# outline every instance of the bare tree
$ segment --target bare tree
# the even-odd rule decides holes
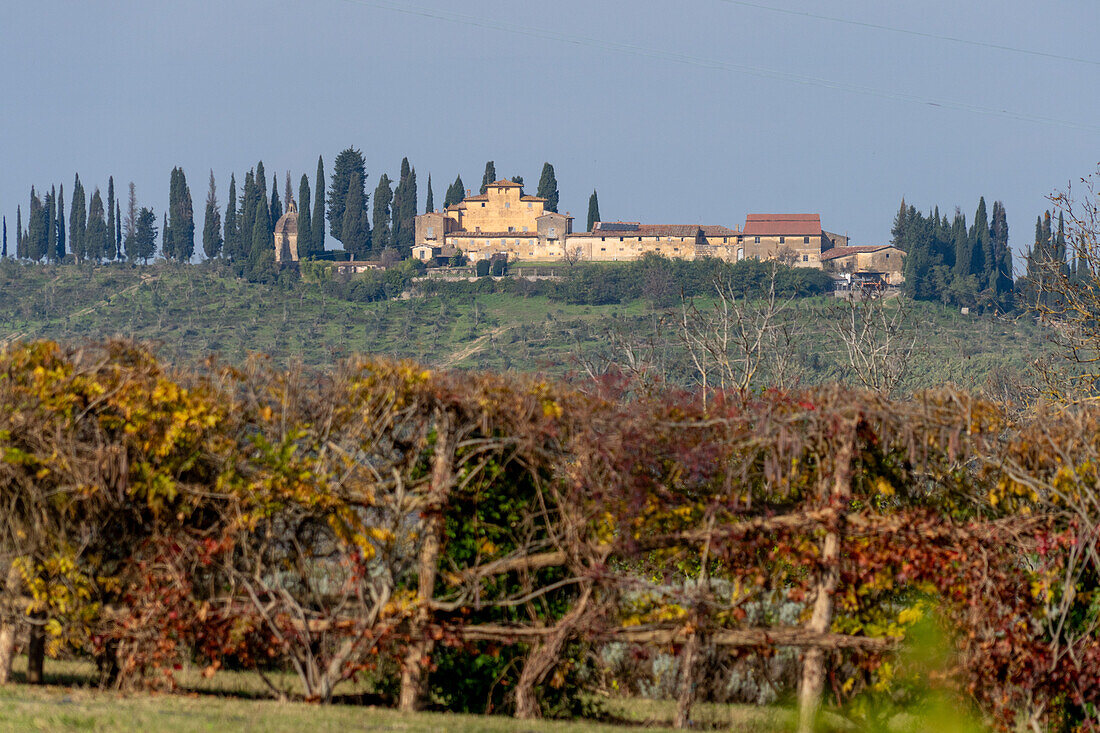
[[[889,394],[895,391],[908,372],[911,356],[917,341],[917,336],[909,321],[907,302],[900,296],[895,297],[881,290],[853,290],[847,299],[837,299],[838,305],[831,309],[829,324],[842,343],[856,382],[866,388]]]
[[[796,379],[792,368],[796,330],[792,305],[793,297],[781,298],[775,289],[779,263],[772,262],[764,296],[754,300],[739,293],[728,278],[718,280],[715,285],[716,301],[712,308],[699,308],[695,299],[683,298],[680,312],[679,337],[687,350],[706,399],[706,391],[713,389],[747,391],[765,376],[770,385],[781,388],[791,387]]]
[[[1100,248],[1100,167],[1097,172],[1081,180],[1084,194],[1075,194],[1071,185],[1050,197],[1056,211],[1065,216],[1067,249],[1064,260],[1043,249],[1032,253],[1032,270],[1029,274],[1030,307],[1049,328],[1049,336],[1058,353],[1052,358],[1038,360],[1036,364],[1048,398],[1061,402],[1093,401],[1100,397]],[[1072,271],[1066,266],[1068,261],[1073,263]]]

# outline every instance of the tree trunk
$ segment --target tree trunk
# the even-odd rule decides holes
[[[28,658],[27,682],[31,684],[43,684],[43,676],[45,647],[44,614],[37,612],[33,616],[29,631],[29,641],[27,650]]]
[[[828,530],[824,538],[821,559],[821,568],[815,590],[812,614],[806,626],[807,631],[824,634],[830,630],[833,614],[833,597],[839,581],[841,541],[846,510],[851,491],[852,464],[854,445],[854,426],[846,424],[840,428],[844,431],[836,457],[834,480],[829,501],[838,513],[834,527]],[[805,653],[799,694],[799,733],[812,733],[815,727],[825,680],[825,650],[820,646],[809,647]]]
[[[15,644],[16,626],[14,622],[4,622],[0,624],[0,685],[7,684],[10,680],[15,649]]]
[[[694,698],[694,679],[700,643],[698,630],[692,630],[681,653],[677,700],[677,709],[673,727],[679,729],[690,727],[690,718],[691,708]]]
[[[581,595],[570,610],[556,626],[553,633],[534,643],[526,658],[521,675],[516,687],[516,702],[515,717],[519,719],[537,719],[541,714],[534,688],[542,683],[546,676],[558,662],[562,646],[588,612],[588,606],[591,595],[592,584],[588,581],[584,585]]]
[[[434,451],[431,483],[425,512],[424,533],[418,560],[418,609],[411,628],[411,642],[403,663],[399,707],[402,712],[412,712],[420,708],[427,689],[427,674],[434,642],[428,635],[428,626],[432,617],[431,604],[437,574],[442,532],[444,524],[442,510],[453,480],[453,450],[450,419],[445,414],[437,421],[437,440]]]

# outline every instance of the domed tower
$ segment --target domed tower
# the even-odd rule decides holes
[[[298,210],[295,202],[290,198],[286,211],[277,222],[274,229],[275,257],[277,263],[297,262],[299,258],[298,243]]]

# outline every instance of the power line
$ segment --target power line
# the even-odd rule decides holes
[[[650,58],[714,70],[738,73],[810,86],[814,86],[879,98],[1034,123],[1095,132],[1100,132],[1100,125],[1077,121],[1054,118],[1023,112],[934,98],[778,70],[751,64],[734,63],[606,39],[564,34],[546,29],[509,23],[442,10],[429,9],[404,3],[399,4],[382,0],[341,0],[346,3],[463,25],[636,56]]]
[[[1100,61],[1025,48],[980,41],[976,40],[873,23],[788,9],[751,2],[747,0],[720,0],[725,3],[776,13],[819,20],[918,37],[943,41],[983,48],[1096,66],[1100,66]]]

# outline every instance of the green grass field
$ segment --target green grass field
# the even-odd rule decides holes
[[[215,731],[310,731],[314,733],[356,730],[478,732],[532,731],[530,733],[620,731],[635,729],[670,730],[675,705],[668,701],[621,699],[601,700],[608,721],[519,721],[503,716],[484,716],[426,712],[407,716],[389,708],[343,703],[324,706],[264,699],[266,689],[255,674],[222,671],[206,680],[194,669],[186,668],[178,674],[179,691],[169,694],[122,694],[89,687],[94,672],[90,663],[47,660],[46,685],[34,686],[23,685],[26,658],[18,658],[15,667],[15,683],[0,688],[0,731],[170,731],[184,733]],[[692,715],[698,729],[735,729],[744,733],[790,730],[794,720],[793,711],[780,708],[757,708],[749,706],[697,704]],[[838,718],[830,729],[842,729]]]
[[[571,305],[542,296],[525,297],[498,293],[416,297],[371,303],[352,302],[327,295],[318,283],[300,282],[284,285],[250,284],[209,265],[100,266],[93,267],[23,265],[9,260],[0,264],[0,343],[32,338],[67,340],[100,339],[117,336],[156,342],[163,357],[190,362],[214,353],[234,363],[257,351],[270,355],[276,364],[302,363],[322,368],[356,352],[415,359],[432,367],[532,371],[561,375],[624,359],[618,340],[646,344],[645,355],[661,362],[668,381],[689,386],[695,379],[677,334],[675,309],[655,308],[642,299],[610,306]],[[967,388],[982,388],[996,380],[1027,380],[1028,363],[1047,348],[1043,334],[1031,320],[965,316],[936,304],[911,302],[908,328],[916,341],[904,389],[931,388],[949,382]],[[839,305],[829,297],[796,301],[795,366],[801,384],[835,381],[857,382],[833,327]]]

